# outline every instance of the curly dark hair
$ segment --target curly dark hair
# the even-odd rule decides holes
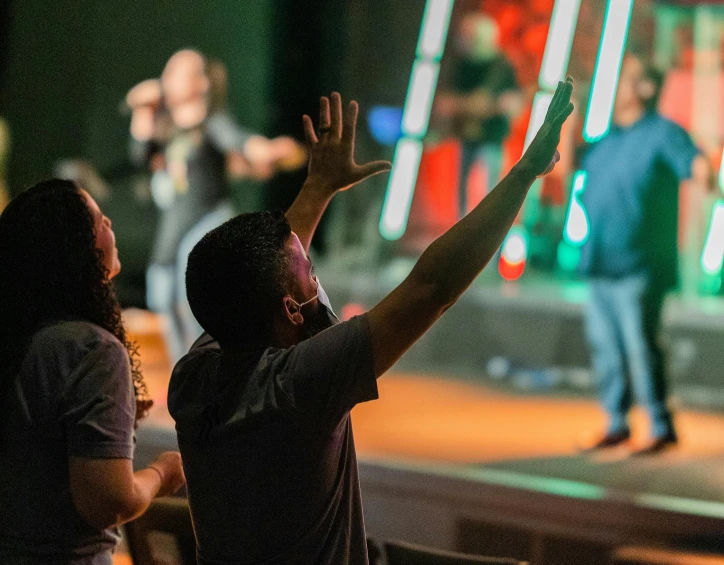
[[[78,186],[71,181],[52,179],[37,183],[14,198],[0,216],[0,334],[0,389],[5,389],[17,373],[34,333],[46,324],[62,320],[84,320],[94,323],[114,335],[128,350],[137,404],[137,420],[143,417],[151,405],[140,369],[136,344],[129,340],[122,323],[121,310],[101,252],[96,247],[93,217]]]

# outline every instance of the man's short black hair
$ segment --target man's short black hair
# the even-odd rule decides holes
[[[653,64],[650,59],[642,50],[635,48],[630,48],[626,50],[626,55],[634,58],[641,62],[643,66],[641,81],[650,83],[652,87],[652,94],[645,97],[641,96],[640,98],[645,110],[650,111],[654,111],[657,109],[661,93],[665,80],[665,73]]]
[[[285,244],[291,234],[291,227],[282,211],[270,212],[265,211],[239,215],[206,234],[190,253],[186,274],[187,297],[193,314],[204,329],[224,347],[270,338],[275,309],[280,300],[289,290],[289,255],[285,249]]]
[[[643,100],[644,107],[649,111],[653,111],[657,109],[661,93],[665,79],[665,73],[651,63],[645,62],[642,80],[648,82],[650,82],[653,88],[653,94]]]

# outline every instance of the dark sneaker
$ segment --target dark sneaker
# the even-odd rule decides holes
[[[660,436],[652,439],[643,445],[637,447],[631,452],[631,456],[645,456],[658,454],[671,448],[676,446],[678,440],[675,434],[672,432],[662,436]]]
[[[630,431],[626,430],[621,432],[607,433],[594,439],[586,444],[581,446],[581,451],[586,452],[594,452],[599,450],[617,447],[627,442],[630,438]]]

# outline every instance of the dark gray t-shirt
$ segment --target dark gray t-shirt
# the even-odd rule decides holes
[[[0,563],[18,565],[52,564],[59,565],[110,565],[119,533],[114,529],[99,531],[87,524],[77,512],[71,499],[68,463],[70,456],[94,458],[132,458],[135,398],[127,351],[113,335],[92,323],[73,321],[49,325],[36,333],[0,413]]]
[[[367,315],[338,324],[289,349],[271,349],[232,356],[222,353],[217,343],[205,334],[176,366],[170,383],[168,405],[176,424],[201,563],[207,565],[225,564],[303,565],[367,565],[367,554],[355,449],[349,412],[355,404],[378,398]]]

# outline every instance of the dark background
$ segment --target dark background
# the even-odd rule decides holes
[[[295,0],[217,0],[211,3],[188,0],[134,0],[61,2],[57,0],[0,0],[0,113],[10,125],[12,141],[8,180],[12,194],[50,175],[59,159],[82,158],[91,162],[112,185],[111,198],[99,204],[113,221],[124,270],[116,281],[122,303],[143,306],[145,266],[157,216],[151,200],[138,197],[127,160],[128,118],[120,113],[119,106],[129,88],[144,79],[158,76],[171,53],[189,46],[225,63],[229,69],[229,107],[241,124],[268,136],[287,134],[302,140],[301,115],[308,112],[316,119],[319,96],[339,89],[344,99],[357,98],[362,109],[358,131],[358,160],[392,157],[390,149],[375,145],[365,127],[365,110],[378,103],[403,105],[425,0],[390,2],[386,0],[305,1]],[[304,172],[280,176],[265,185],[247,182],[235,187],[240,201],[254,207],[287,208],[304,180]],[[384,191],[384,182],[377,180],[370,191]],[[315,248],[324,251],[323,228]],[[369,206],[370,199],[369,192],[356,204]]]

